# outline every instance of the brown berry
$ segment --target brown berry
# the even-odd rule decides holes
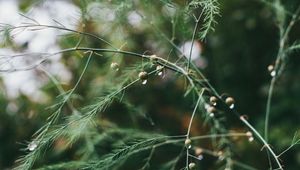
[[[274,70],[274,66],[273,65],[269,65],[268,67],[268,71],[271,72]]]
[[[195,155],[198,156],[202,154],[203,153],[203,149],[198,147],[198,148],[195,149]]]
[[[211,96],[210,99],[210,103],[215,106],[217,102],[218,98],[214,96]]]
[[[191,144],[191,140],[190,139],[186,139],[185,142],[185,146],[189,147]]]
[[[225,101],[226,104],[230,106],[235,103],[234,99],[231,97],[227,97]]]
[[[210,113],[216,113],[217,109],[215,107],[211,106],[210,105],[207,109],[207,112]]]
[[[141,80],[147,80],[148,78],[148,73],[144,71],[143,71],[138,74],[140,75],[138,75]]]

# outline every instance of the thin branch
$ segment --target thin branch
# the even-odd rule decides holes
[[[188,61],[187,70],[189,70],[190,66],[192,53],[195,39],[196,32],[200,21],[201,15],[202,17],[203,9],[202,11],[198,18],[196,18],[196,22],[193,33],[192,38],[192,44],[191,44],[189,56]]]
[[[274,88],[276,80],[280,75],[283,69],[282,59],[286,56],[285,50],[288,37],[289,33],[291,29],[294,25],[300,12],[300,6],[299,6],[296,11],[293,15],[291,21],[290,21],[288,26],[284,32],[282,34],[281,32],[281,37],[279,43],[279,50],[277,55],[274,69],[275,73],[275,74],[272,78],[269,89],[266,107],[265,121],[264,126],[265,124],[264,135],[266,141],[268,141],[269,125],[270,114],[271,102]]]
[[[283,170],[283,168],[279,160],[277,155],[275,154],[273,150],[269,145],[267,142],[259,133],[246,119],[242,116],[241,115],[240,119],[250,130],[251,128],[252,133],[253,131],[254,133],[264,145],[270,153],[276,162],[278,166],[279,169],[282,170]]]

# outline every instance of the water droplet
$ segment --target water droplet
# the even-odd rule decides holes
[[[214,117],[214,113],[210,113],[209,115],[210,117]]]
[[[234,109],[234,104],[232,104],[228,107],[231,109]]]
[[[161,71],[157,73],[159,74],[157,75],[162,76],[163,74],[163,72]]]
[[[190,145],[188,145],[187,148],[190,149],[193,147]]]
[[[143,80],[142,83],[144,85],[148,84],[147,83],[147,80]]]
[[[250,142],[254,141],[254,137],[249,137],[248,140]]]
[[[276,76],[276,71],[274,70],[273,71],[272,70],[270,74],[272,77]]]
[[[201,154],[196,158],[199,160],[203,160],[204,156]]]
[[[29,143],[28,148],[29,151],[34,151],[37,147],[38,145],[36,141],[31,141],[33,142]]]
[[[212,105],[215,106],[217,105],[217,102],[213,102]]]
[[[160,76],[164,75],[163,74],[163,66],[159,65],[156,67],[156,71],[158,71],[157,75],[158,74]]]

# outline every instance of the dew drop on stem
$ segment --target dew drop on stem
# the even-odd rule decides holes
[[[163,72],[161,70],[159,73],[158,71],[158,76],[162,76],[163,74]]]
[[[254,136],[253,138],[252,136],[248,138],[249,143],[250,142],[253,142],[254,140]]]
[[[197,156],[198,161],[199,160],[203,160],[204,156],[201,154]]]
[[[276,75],[276,71],[274,70],[272,71],[271,71],[270,75],[273,77],[277,76]]]
[[[276,76],[276,71],[274,67],[274,65],[269,65],[267,68],[270,73],[270,74],[272,77]]]
[[[142,83],[144,85],[148,84],[147,83],[147,80],[143,80]]]
[[[163,74],[163,66],[159,65],[156,67],[156,71],[158,71],[157,75],[158,73],[158,76],[162,76]]]
[[[232,104],[229,106],[230,109],[234,109],[234,106],[236,105]]]
[[[29,143],[28,148],[29,151],[34,151],[37,147],[38,145],[36,141],[31,141],[33,142]]]

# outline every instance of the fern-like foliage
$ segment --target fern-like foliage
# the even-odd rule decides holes
[[[120,147],[120,149],[115,150],[114,153],[106,156],[100,161],[98,161],[95,163],[90,165],[91,167],[91,169],[102,169],[100,170],[110,169],[113,167],[120,166],[117,164],[123,164],[121,163],[127,160],[131,155],[150,149],[156,144],[165,140],[161,139],[158,139],[160,138],[154,139],[156,138],[152,139],[144,139],[139,141],[135,141],[135,142],[129,145],[124,145],[124,147]]]
[[[277,72],[273,78],[269,94],[266,114],[265,133],[265,138],[249,123],[245,116],[240,114],[235,107],[234,99],[226,94],[219,94],[204,75],[191,58],[194,42],[200,48],[201,44],[194,35],[199,35],[200,40],[204,40],[210,32],[214,31],[217,18],[220,14],[220,5],[218,0],[195,0],[180,2],[169,0],[154,1],[151,9],[148,1],[119,1],[115,0],[107,2],[95,1],[95,6],[98,2],[101,9],[109,10],[109,6],[115,7],[110,12],[121,18],[116,22],[110,23],[110,27],[100,26],[95,29],[101,36],[87,32],[91,28],[87,20],[89,13],[87,9],[89,1],[80,1],[83,16],[82,20],[85,24],[83,31],[71,30],[56,22],[60,26],[43,25],[37,22],[24,24],[19,27],[11,26],[7,30],[3,27],[0,32],[8,37],[10,36],[9,32],[24,28],[31,30],[56,29],[70,32],[75,35],[81,37],[73,42],[76,46],[71,48],[67,47],[55,53],[42,53],[34,54],[44,56],[37,64],[22,70],[28,70],[36,68],[50,57],[55,55],[68,53],[87,58],[79,77],[72,88],[65,90],[55,77],[44,71],[59,90],[60,94],[56,103],[49,107],[51,111],[49,118],[33,136],[32,141],[27,143],[24,156],[19,159],[15,168],[17,170],[29,170],[37,167],[41,170],[62,169],[97,169],[101,170],[120,169],[135,156],[141,156],[141,169],[148,169],[160,167],[162,169],[175,169],[179,167],[188,170],[194,168],[197,162],[203,158],[203,154],[208,155],[217,161],[212,167],[227,169],[232,169],[236,166],[248,169],[256,169],[235,160],[235,142],[233,138],[246,137],[250,141],[257,140],[266,148],[271,166],[274,162],[279,169],[283,169],[279,157],[300,142],[297,133],[289,147],[280,154],[275,153],[268,143],[268,122],[273,86],[285,65],[285,59],[291,52],[300,49],[299,43],[288,45],[288,36],[293,25],[298,19],[299,10],[293,15],[290,24],[286,25],[288,18],[284,7],[279,0],[273,4],[277,21],[279,22],[280,34],[279,51],[274,68]],[[157,78],[167,91],[170,84],[175,84],[176,88],[187,102],[188,115],[183,115],[181,110],[170,111],[169,116],[180,118],[180,132],[177,136],[166,136],[164,131],[156,127],[149,127],[143,124],[137,129],[132,129],[133,125],[129,128],[118,124],[108,119],[111,107],[120,104],[119,117],[124,116],[127,110],[134,116],[146,114],[133,104],[131,95],[139,95],[138,100],[151,103],[152,98],[145,98],[142,89],[147,87],[147,81]],[[61,141],[64,148],[63,152],[72,150],[74,156],[65,161],[51,162],[41,166],[38,164],[51,148]],[[171,154],[172,160],[162,160],[152,167],[151,160],[157,148],[171,145],[181,149],[179,153],[175,152]],[[182,57],[184,54],[176,44],[191,38],[192,42],[190,56]],[[159,38],[166,39],[169,44],[163,46],[153,43],[154,37],[143,34],[152,31],[159,32]],[[97,83],[89,88],[89,92],[82,94],[83,98],[77,99],[80,95],[76,93],[81,84],[85,85],[91,79]],[[147,48],[147,50],[134,49],[134,43],[141,43],[129,41],[127,35],[142,37],[143,41],[149,38],[149,42],[140,44],[139,49]],[[168,39],[169,35],[160,30],[160,23],[168,22],[172,29],[172,38]],[[143,12],[149,12],[155,16],[156,8],[166,13],[161,17],[144,17]],[[137,20],[147,20],[153,18],[148,27],[136,28]],[[238,120],[244,126],[240,133],[228,124]],[[94,62],[95,66],[91,73],[95,74],[96,80],[86,73],[94,58],[98,62]],[[101,35],[111,31],[115,33],[110,40],[105,40]],[[11,61],[18,57],[30,56],[30,54],[21,54],[14,56],[8,56],[4,59]],[[176,39],[180,26],[185,35]],[[192,35],[190,29],[191,20],[196,21]],[[173,94],[160,97],[173,98]],[[121,38],[114,35],[118,33],[122,34]],[[115,26],[121,31],[113,31]],[[131,17],[135,22],[128,23]],[[171,45],[172,49],[163,49]],[[83,82],[85,76],[90,78]],[[89,38],[93,39],[91,46]],[[202,144],[208,147],[202,149]],[[184,9],[178,13],[177,9]],[[139,7],[144,10],[139,11]],[[121,47],[117,48],[114,44]],[[150,130],[154,129],[155,133]]]
[[[200,38],[201,39],[203,40],[207,35],[210,31],[214,31],[215,24],[217,23],[216,19],[217,18],[215,17],[220,15],[220,11],[219,4],[217,0],[193,0],[189,3],[189,7],[193,9],[197,8],[196,9],[200,8],[202,9],[203,21],[200,32],[198,33]]]

